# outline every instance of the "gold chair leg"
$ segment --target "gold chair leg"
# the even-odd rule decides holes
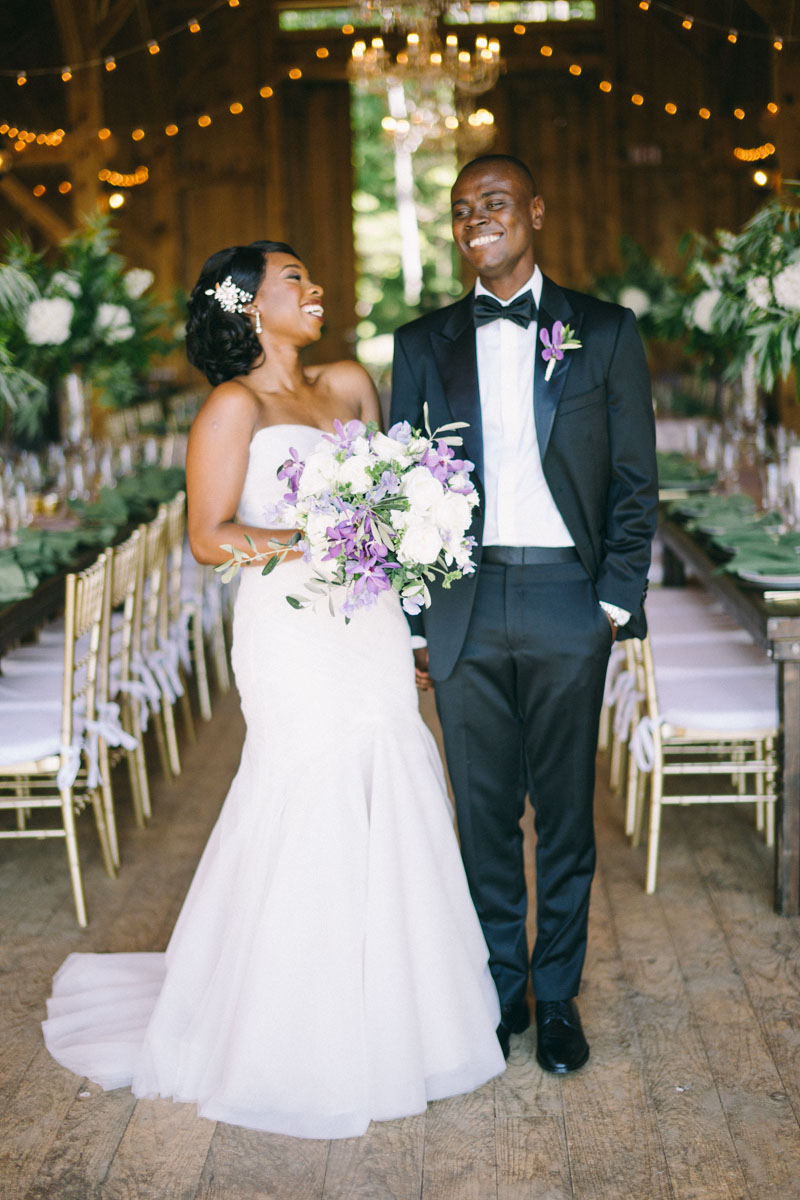
[[[192,744],[196,742],[196,734],[191,704],[191,700],[189,690],[188,680],[182,667],[179,667],[179,675],[183,689],[180,699],[182,715],[188,741]]]
[[[181,765],[179,753],[173,705],[165,701],[162,708],[166,738],[166,744],[170,770],[173,776],[178,777],[181,773]]]
[[[210,721],[212,714],[210,693],[202,624],[202,614],[199,607],[195,607],[191,619],[189,629],[200,714],[203,721]]]
[[[60,790],[63,824],[64,822],[66,849],[78,925],[84,929],[88,923],[82,880],[76,833],[72,788]]]
[[[663,784],[660,770],[654,769],[651,784],[650,817],[647,858],[646,894],[654,893],[656,886],[657,869],[661,823],[661,800]]]
[[[167,780],[171,780],[173,776],[167,751],[167,742],[163,707],[156,712],[152,714],[159,760],[162,773]]]
[[[105,824],[111,860],[115,869],[119,867],[120,861],[111,772],[107,745],[101,740],[99,747],[99,757],[101,777],[101,790]]]
[[[117,871],[112,856],[108,830],[105,819],[105,815],[102,795],[98,792],[94,792],[91,797],[91,801],[105,869],[108,876],[116,879]]]

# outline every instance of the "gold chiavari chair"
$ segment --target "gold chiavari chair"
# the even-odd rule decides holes
[[[143,550],[139,557],[139,566],[135,596],[133,647],[131,658],[131,674],[142,686],[154,722],[156,741],[162,772],[168,779],[178,775],[181,769],[172,706],[176,696],[174,681],[170,679],[167,659],[159,646],[160,614],[166,571],[166,509],[162,505],[156,517],[141,526]],[[144,807],[145,818],[151,816],[148,799]]]
[[[116,736],[100,738],[99,749],[104,802],[109,830],[115,827],[111,768],[125,755],[127,762],[136,824],[143,828],[150,807],[141,713],[146,697],[144,684],[133,679],[131,668],[135,634],[136,592],[143,541],[142,529],[137,529],[121,544],[107,551],[110,562],[110,578],[105,599],[101,642],[100,689],[103,699],[98,708],[108,724],[113,724]],[[115,836],[111,841],[115,862],[119,866],[118,847]]]
[[[11,680],[8,689],[0,689],[6,703],[0,722],[0,809],[16,813],[16,828],[0,830],[1,839],[64,837],[78,923],[86,927],[87,917],[74,815],[91,802],[106,870],[113,877],[115,869],[102,798],[99,762],[92,752],[92,733],[97,727],[98,679],[105,593],[109,580],[108,559],[104,553],[87,570],[66,576],[63,672],[59,674],[38,674],[34,680],[41,697],[29,704],[13,701],[19,680]],[[60,821],[43,823],[37,818],[48,810],[58,810]],[[53,691],[61,690],[60,702],[47,694],[48,680]]]
[[[165,599],[161,615],[161,644],[171,656],[173,669],[182,683],[181,705],[188,738],[193,741],[195,737],[193,718],[186,677],[192,674],[198,693],[198,701],[201,715],[204,720],[210,720],[211,712],[202,624],[202,610],[195,605],[192,599],[184,596],[183,564],[186,521],[186,494],[182,490],[166,504],[166,539],[167,571]]]
[[[731,661],[700,674],[693,672],[659,679],[649,639],[631,639],[631,650],[635,657],[637,676],[645,695],[646,713],[639,721],[630,740],[634,767],[629,778],[629,803],[636,804],[634,846],[639,842],[648,787],[650,803],[646,892],[655,892],[663,806],[720,803],[747,803],[766,806],[768,829],[772,829],[776,797],[776,757],[777,719],[774,668]],[[715,648],[717,659],[722,660],[724,642]],[[677,780],[679,785],[668,791],[669,782]]]

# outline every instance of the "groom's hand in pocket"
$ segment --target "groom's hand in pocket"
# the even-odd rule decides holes
[[[428,671],[428,651],[427,647],[422,647],[413,650],[415,665],[415,679],[416,685],[419,690],[431,690],[434,686]]]

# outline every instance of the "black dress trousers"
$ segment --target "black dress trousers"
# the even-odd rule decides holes
[[[612,636],[608,618],[600,606],[592,580],[579,561],[550,565],[480,566],[475,601],[465,642],[452,675],[436,682],[435,691],[455,800],[460,841],[468,882],[490,951],[490,964],[502,1007],[517,1003],[525,996],[529,965],[525,926],[527,903],[520,822],[527,792],[535,809],[537,936],[530,966],[535,995],[538,1000],[566,999],[577,995],[585,955],[590,891],[595,862],[593,815],[594,770],[598,725]]]

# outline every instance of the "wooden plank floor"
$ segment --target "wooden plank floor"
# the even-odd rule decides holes
[[[61,843],[4,843],[0,863],[0,1122],[0,1196],[84,1200],[385,1200],[797,1200],[800,1189],[800,921],[777,917],[771,911],[771,855],[755,833],[749,808],[668,809],[665,814],[659,892],[645,897],[643,851],[631,851],[622,832],[620,804],[604,788],[601,758],[597,818],[599,857],[581,1009],[593,1053],[587,1069],[563,1081],[543,1074],[535,1064],[533,1031],[514,1039],[506,1075],[471,1095],[430,1105],[424,1116],[372,1126],[366,1137],[329,1143],[297,1140],[233,1128],[197,1118],[191,1105],[134,1100],[125,1089],[106,1093],[55,1064],[43,1048],[39,1026],[53,973],[70,950],[162,950],[237,762],[243,728],[234,693],[216,701],[214,720],[193,746],[183,745],[185,772],[176,784],[154,781],[154,818],[146,831],[135,829],[119,778],[122,871],[116,881],[104,877],[88,817],[80,821],[90,925],[83,933],[75,924]]]

